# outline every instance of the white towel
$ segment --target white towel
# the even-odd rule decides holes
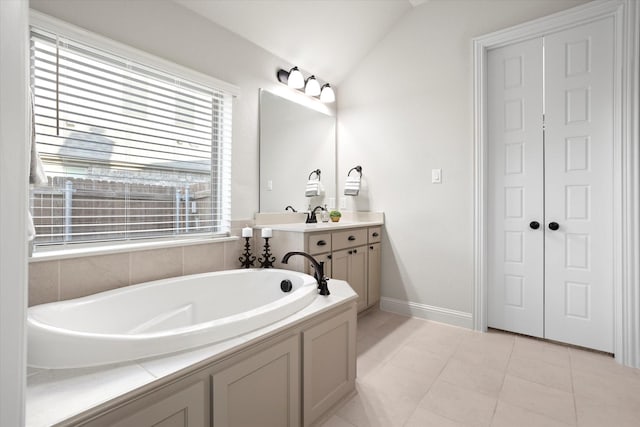
[[[322,190],[322,185],[319,179],[310,179],[307,183],[306,185],[305,194],[306,197],[311,197],[318,196],[321,194]]]
[[[31,89],[29,89],[28,116],[30,132],[30,156],[29,183],[33,185],[44,185],[48,182],[43,165],[38,153],[35,140],[36,136],[35,125],[34,97]],[[34,240],[36,236],[36,232],[31,212],[28,212],[27,227],[27,231],[28,241],[30,242]]]
[[[346,182],[345,184],[344,195],[351,196],[357,196],[359,193],[361,183],[361,179],[359,175],[355,174],[351,176],[347,176]]]
[[[38,153],[35,138],[36,140],[35,122],[34,97],[30,88],[29,93],[29,101],[28,105],[29,115],[29,126],[31,131],[30,140],[30,160],[29,183],[36,185],[42,185],[47,184],[48,181],[44,169],[43,165]]]

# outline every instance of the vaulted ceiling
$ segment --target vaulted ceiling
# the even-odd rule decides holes
[[[279,57],[333,84],[338,84],[355,65],[373,48],[406,12],[429,0],[174,0],[174,1],[250,41]]]

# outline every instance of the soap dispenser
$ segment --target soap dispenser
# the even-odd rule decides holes
[[[321,221],[327,223],[325,222],[329,222],[330,217],[329,212],[327,208],[327,206],[325,203],[323,211],[321,213]]]

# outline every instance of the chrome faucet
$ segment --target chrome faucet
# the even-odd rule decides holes
[[[290,257],[295,255],[299,255],[304,257],[308,259],[311,263],[314,269],[314,277],[316,280],[318,286],[319,294],[326,296],[330,295],[327,283],[328,279],[324,274],[324,262],[318,262],[314,257],[304,252],[293,251],[295,252],[289,252],[285,254],[281,262],[284,264],[287,264]]]
[[[320,206],[316,206],[307,216],[306,223],[317,223],[316,211],[319,209],[324,211],[325,209],[324,207]]]

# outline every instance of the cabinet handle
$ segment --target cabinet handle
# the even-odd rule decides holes
[[[373,233],[372,234],[373,237],[378,237],[379,235],[379,233],[377,232],[375,232]]]
[[[372,246],[370,246],[370,250],[373,250],[375,248]]]
[[[540,223],[537,221],[531,221],[529,225],[531,229],[535,230],[539,228],[540,227]]]
[[[354,254],[357,253],[357,249],[354,249],[353,252]]]
[[[352,235],[351,234],[348,238],[349,241],[355,241],[356,239],[356,237]]]
[[[332,255],[327,255],[327,259],[331,260],[332,259]]]
[[[350,255],[354,252],[350,250],[351,251],[348,251],[349,256]]]
[[[317,243],[318,246],[324,246],[328,243],[324,240],[319,240]]]
[[[550,222],[548,226],[550,230],[551,230],[555,231],[559,229],[560,226],[559,225],[557,222]]]

